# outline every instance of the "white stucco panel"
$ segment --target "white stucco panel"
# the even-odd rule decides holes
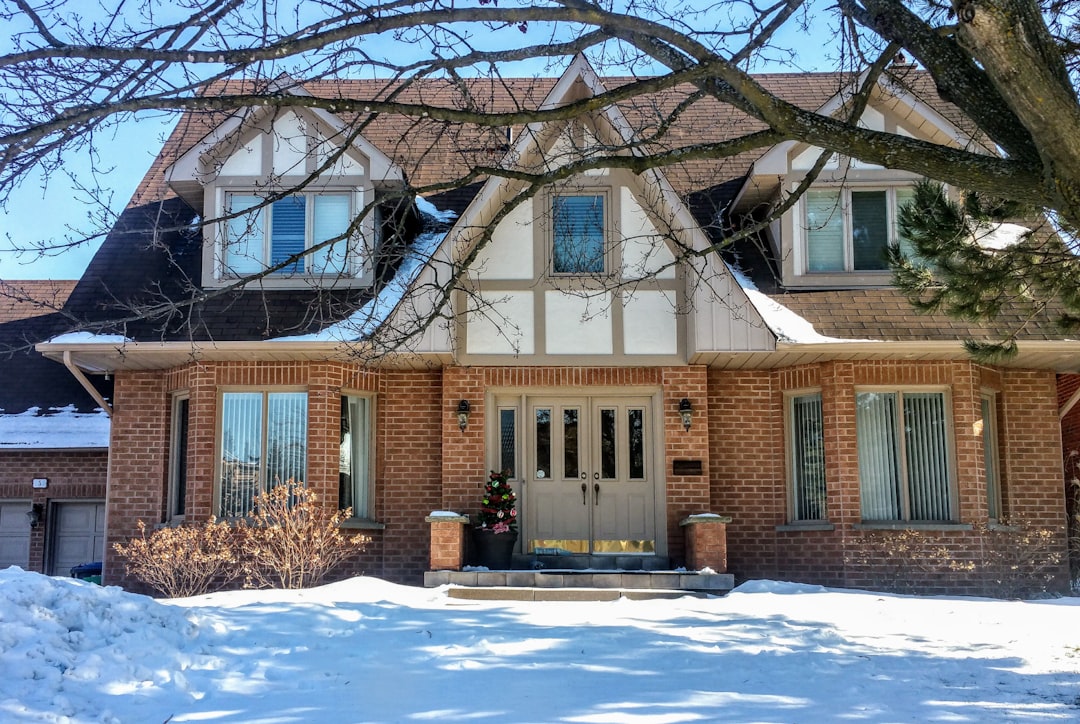
[[[678,352],[677,317],[675,311],[675,292],[668,290],[638,291],[624,301],[623,328],[625,354],[640,354],[673,355]]]
[[[673,255],[664,239],[631,190],[625,186],[620,189],[620,231],[624,240],[622,250],[623,276],[630,279],[638,279],[653,275],[661,279],[674,279],[676,274]]]
[[[236,150],[222,165],[219,176],[262,176],[262,145],[264,136],[259,134]]]
[[[483,280],[511,280],[530,279],[534,278],[533,261],[533,199],[527,199],[502,220],[496,228],[488,245],[479,252],[471,268],[472,275]]]
[[[558,291],[546,291],[545,296],[545,345],[547,354],[609,355],[613,353],[613,336],[610,312],[611,298],[610,293],[597,294],[587,298]]]
[[[346,152],[339,155],[324,176],[364,175],[366,169],[350,153]],[[338,151],[340,146],[332,141],[320,138],[317,148],[316,163],[321,167],[329,157]]]
[[[289,112],[276,119],[273,125],[273,172],[280,175],[293,174],[301,174],[305,172],[308,143],[308,133],[307,124],[293,113]]]
[[[791,159],[791,169],[794,171],[807,171],[811,169],[820,154],[825,150],[817,147],[810,147]],[[825,170],[835,170],[839,168],[839,162],[838,158],[834,153],[826,163],[824,167]]]
[[[466,350],[468,354],[519,354],[526,355],[534,353],[534,314],[533,291],[508,291],[477,295],[479,299],[470,299],[466,333]]]

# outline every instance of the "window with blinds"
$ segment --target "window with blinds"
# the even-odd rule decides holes
[[[910,244],[898,236],[896,228],[897,209],[913,197],[913,189],[906,187],[891,187],[883,189],[860,189],[840,188],[807,190],[802,199],[804,239],[805,271],[811,273],[873,272],[888,270],[887,250],[891,244],[898,243],[910,253]]]
[[[351,201],[349,193],[311,193],[290,195],[257,209],[262,199],[254,194],[230,193],[226,195],[225,214],[239,214],[225,223],[224,251],[221,256],[224,276],[239,276],[258,272],[270,266],[284,265],[272,273],[277,275],[314,274],[345,274],[350,271],[349,244],[345,237],[325,247],[315,248],[320,244],[345,234],[351,222]],[[303,255],[307,249],[314,249],[309,255]]]
[[[826,495],[825,459],[823,428],[822,396],[819,392],[788,397],[787,402],[790,489],[791,493],[791,521],[822,521],[827,519]]]
[[[221,440],[219,511],[222,518],[244,517],[252,511],[255,497],[277,484],[293,481],[303,483],[306,478],[307,432],[307,392],[282,392],[254,391],[250,392],[227,392],[222,395],[220,432]]]
[[[586,274],[603,273],[605,269],[605,195],[557,195],[552,198],[552,272],[556,274]]]
[[[983,447],[984,472],[987,501],[988,517],[992,520],[1000,520],[1002,516],[1002,493],[1001,489],[998,440],[996,395],[990,391],[981,394],[981,432]]]
[[[954,513],[949,455],[949,430],[945,392],[890,391],[886,392],[859,392],[856,396],[856,428],[862,519],[866,521],[951,521]]]

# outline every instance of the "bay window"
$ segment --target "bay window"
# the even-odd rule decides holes
[[[862,520],[867,521],[951,521],[954,517],[950,456],[950,433],[946,395],[942,392],[897,390],[893,391],[865,391],[856,393],[856,429]]]
[[[225,192],[224,215],[239,214],[223,223],[223,247],[220,255],[221,277],[233,277],[256,273],[288,261],[284,266],[274,271],[273,275],[351,275],[356,267],[356,260],[350,258],[350,244],[346,237],[291,261],[289,259],[328,240],[341,236],[348,230],[353,217],[352,194],[348,192],[291,194],[261,207],[264,199],[250,192]]]
[[[877,189],[845,188],[808,189],[803,198],[804,260],[805,271],[811,273],[844,272],[883,272],[888,270],[887,248],[898,240],[896,229],[897,208],[913,199],[914,191],[909,187],[893,187]]]
[[[276,485],[290,481],[302,483],[306,480],[307,438],[307,393],[294,391],[245,391],[223,393],[221,398],[219,496],[218,507],[222,518],[244,517],[252,511],[255,497]]]

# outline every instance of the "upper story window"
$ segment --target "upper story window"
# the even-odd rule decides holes
[[[603,274],[606,270],[606,196],[602,194],[575,194],[571,195],[556,195],[552,197],[552,274]]]
[[[264,199],[249,192],[225,192],[223,210],[226,215],[241,214],[225,222],[221,255],[221,277],[236,277],[259,272],[287,261],[286,265],[274,271],[273,275],[338,275],[353,276],[359,267],[356,250],[346,237],[290,261],[293,257],[326,241],[344,235],[353,219],[352,192],[291,194],[257,209]]]
[[[896,229],[897,208],[913,198],[913,190],[909,187],[869,188],[844,188],[810,189],[803,198],[804,264],[806,273],[865,272],[888,272],[887,248],[898,239]]]

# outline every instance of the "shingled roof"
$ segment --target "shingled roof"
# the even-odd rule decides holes
[[[62,308],[76,284],[76,280],[0,280],[0,325],[8,322],[52,313]]]
[[[163,312],[154,319],[110,325],[109,330],[137,339],[252,340],[313,331],[338,320],[371,297],[365,291],[248,289],[195,303],[188,322],[180,309],[169,309],[169,300],[186,303],[201,294],[200,236],[192,225],[197,215],[166,186],[165,170],[227,117],[222,112],[190,112],[183,115],[135,193],[130,204],[71,295],[66,311],[85,321],[116,319],[118,307],[161,302]],[[916,315],[903,297],[893,289],[792,292],[767,284],[760,288],[811,322],[820,334],[841,338],[897,340],[991,338],[1013,327],[1008,317],[993,325],[972,325],[939,315]],[[507,130],[384,114],[364,119],[363,136],[391,158],[415,189],[466,175],[473,166],[497,162],[507,150]],[[537,108],[556,82],[555,78],[480,79],[458,81],[428,79],[405,86],[382,80],[321,80],[301,83],[302,90],[320,98],[384,99],[392,95],[399,101],[460,108],[463,84],[472,105],[498,112]],[[646,139],[677,104],[685,102],[676,123],[653,141],[652,148],[730,139],[765,127],[760,122],[710,97],[691,98],[696,89],[681,85],[663,93],[618,104],[638,135]],[[749,170],[762,151],[751,151],[731,158],[693,160],[663,169],[666,177],[685,199],[700,224],[716,237],[715,214],[736,196]],[[851,76],[830,73],[756,75],[763,87],[802,107],[816,109],[851,83]],[[928,75],[902,68],[901,84],[961,128],[966,123],[956,108],[938,98]],[[774,278],[766,244],[741,248],[739,262],[751,277]],[[435,201],[441,207],[461,212],[481,186],[475,183],[440,194]],[[1026,326],[1033,339],[1055,339],[1050,323]],[[252,89],[233,82],[213,86],[206,92],[226,94]],[[605,78],[604,84],[611,89],[633,80],[628,78]],[[341,115],[347,123],[358,120],[355,115]]]

